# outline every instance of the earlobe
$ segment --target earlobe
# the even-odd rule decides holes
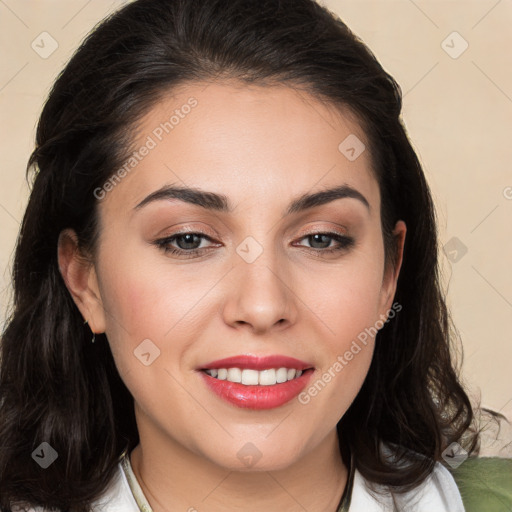
[[[58,241],[58,259],[59,269],[67,288],[83,317],[88,323],[91,329],[94,333],[105,332],[105,318],[93,263],[86,258],[80,251],[78,245],[78,239],[76,233],[71,229],[65,229],[60,233]]]

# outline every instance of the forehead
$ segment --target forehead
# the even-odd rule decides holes
[[[122,178],[107,196],[105,208],[130,210],[147,195],[166,184],[173,184],[210,190],[233,198],[233,204],[267,201],[267,206],[281,202],[286,197],[346,183],[361,191],[375,207],[379,201],[378,186],[373,176],[367,138],[355,116],[348,110],[337,109],[306,93],[284,85],[258,86],[233,82],[184,84],[165,95],[142,118],[133,134],[133,153],[127,157]]]

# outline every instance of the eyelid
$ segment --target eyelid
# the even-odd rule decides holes
[[[155,237],[156,239],[167,238],[184,234],[191,233],[204,235],[205,237],[214,238],[220,236],[212,230],[187,225],[185,226],[176,228],[175,226],[172,226],[172,231],[173,232],[167,233],[171,228],[167,228],[158,233]]]
[[[326,227],[324,228],[320,227],[317,227],[306,230],[301,236],[304,237],[310,235],[322,233],[335,233],[341,236],[348,236],[348,229],[344,228],[345,229],[341,229],[332,227]]]

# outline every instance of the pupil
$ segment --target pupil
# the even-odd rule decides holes
[[[320,248],[324,248],[329,246],[330,242],[330,238],[328,235],[320,234],[314,234],[316,235],[312,235],[312,237],[314,241],[314,243],[318,242],[324,245]],[[322,239],[324,239],[323,243],[322,241],[321,238]],[[327,239],[327,243],[325,240],[325,239]]]
[[[178,241],[178,245],[183,249],[192,249],[196,248],[194,243],[194,237],[197,237],[197,235],[191,234],[187,234],[179,236],[181,237],[176,241]],[[184,243],[180,243],[180,241],[183,241],[184,239]]]

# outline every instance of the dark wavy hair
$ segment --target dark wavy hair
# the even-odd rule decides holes
[[[101,22],[87,37],[56,80],[40,115],[35,147],[26,168],[32,191],[18,237],[13,268],[14,298],[1,342],[0,391],[0,507],[3,512],[19,501],[72,511],[84,511],[104,490],[115,473],[122,453],[139,443],[132,397],[119,375],[104,333],[91,345],[91,335],[60,274],[57,257],[59,232],[70,227],[77,233],[80,250],[93,260],[98,241],[98,202],[94,194],[127,159],[141,117],[175,87],[189,83],[229,79],[257,85],[286,85],[306,92],[337,108],[349,109],[357,117],[368,139],[373,172],[380,188],[382,229],[387,263],[395,262],[396,246],[391,230],[400,218],[408,228],[395,299],[403,309],[379,331],[372,364],[360,391],[337,427],[355,455],[355,466],[367,480],[401,492],[416,487],[430,474],[446,446],[456,440],[471,452],[478,449],[477,433],[470,436],[473,408],[460,382],[453,352],[456,333],[441,290],[435,211],[429,187],[400,117],[402,105],[400,88],[365,45],[335,15],[311,0],[135,0]],[[32,452],[45,441],[58,451],[58,459],[45,470],[32,460]],[[395,445],[408,464],[405,468],[381,455],[379,444]],[[409,457],[411,451],[424,457]]]

